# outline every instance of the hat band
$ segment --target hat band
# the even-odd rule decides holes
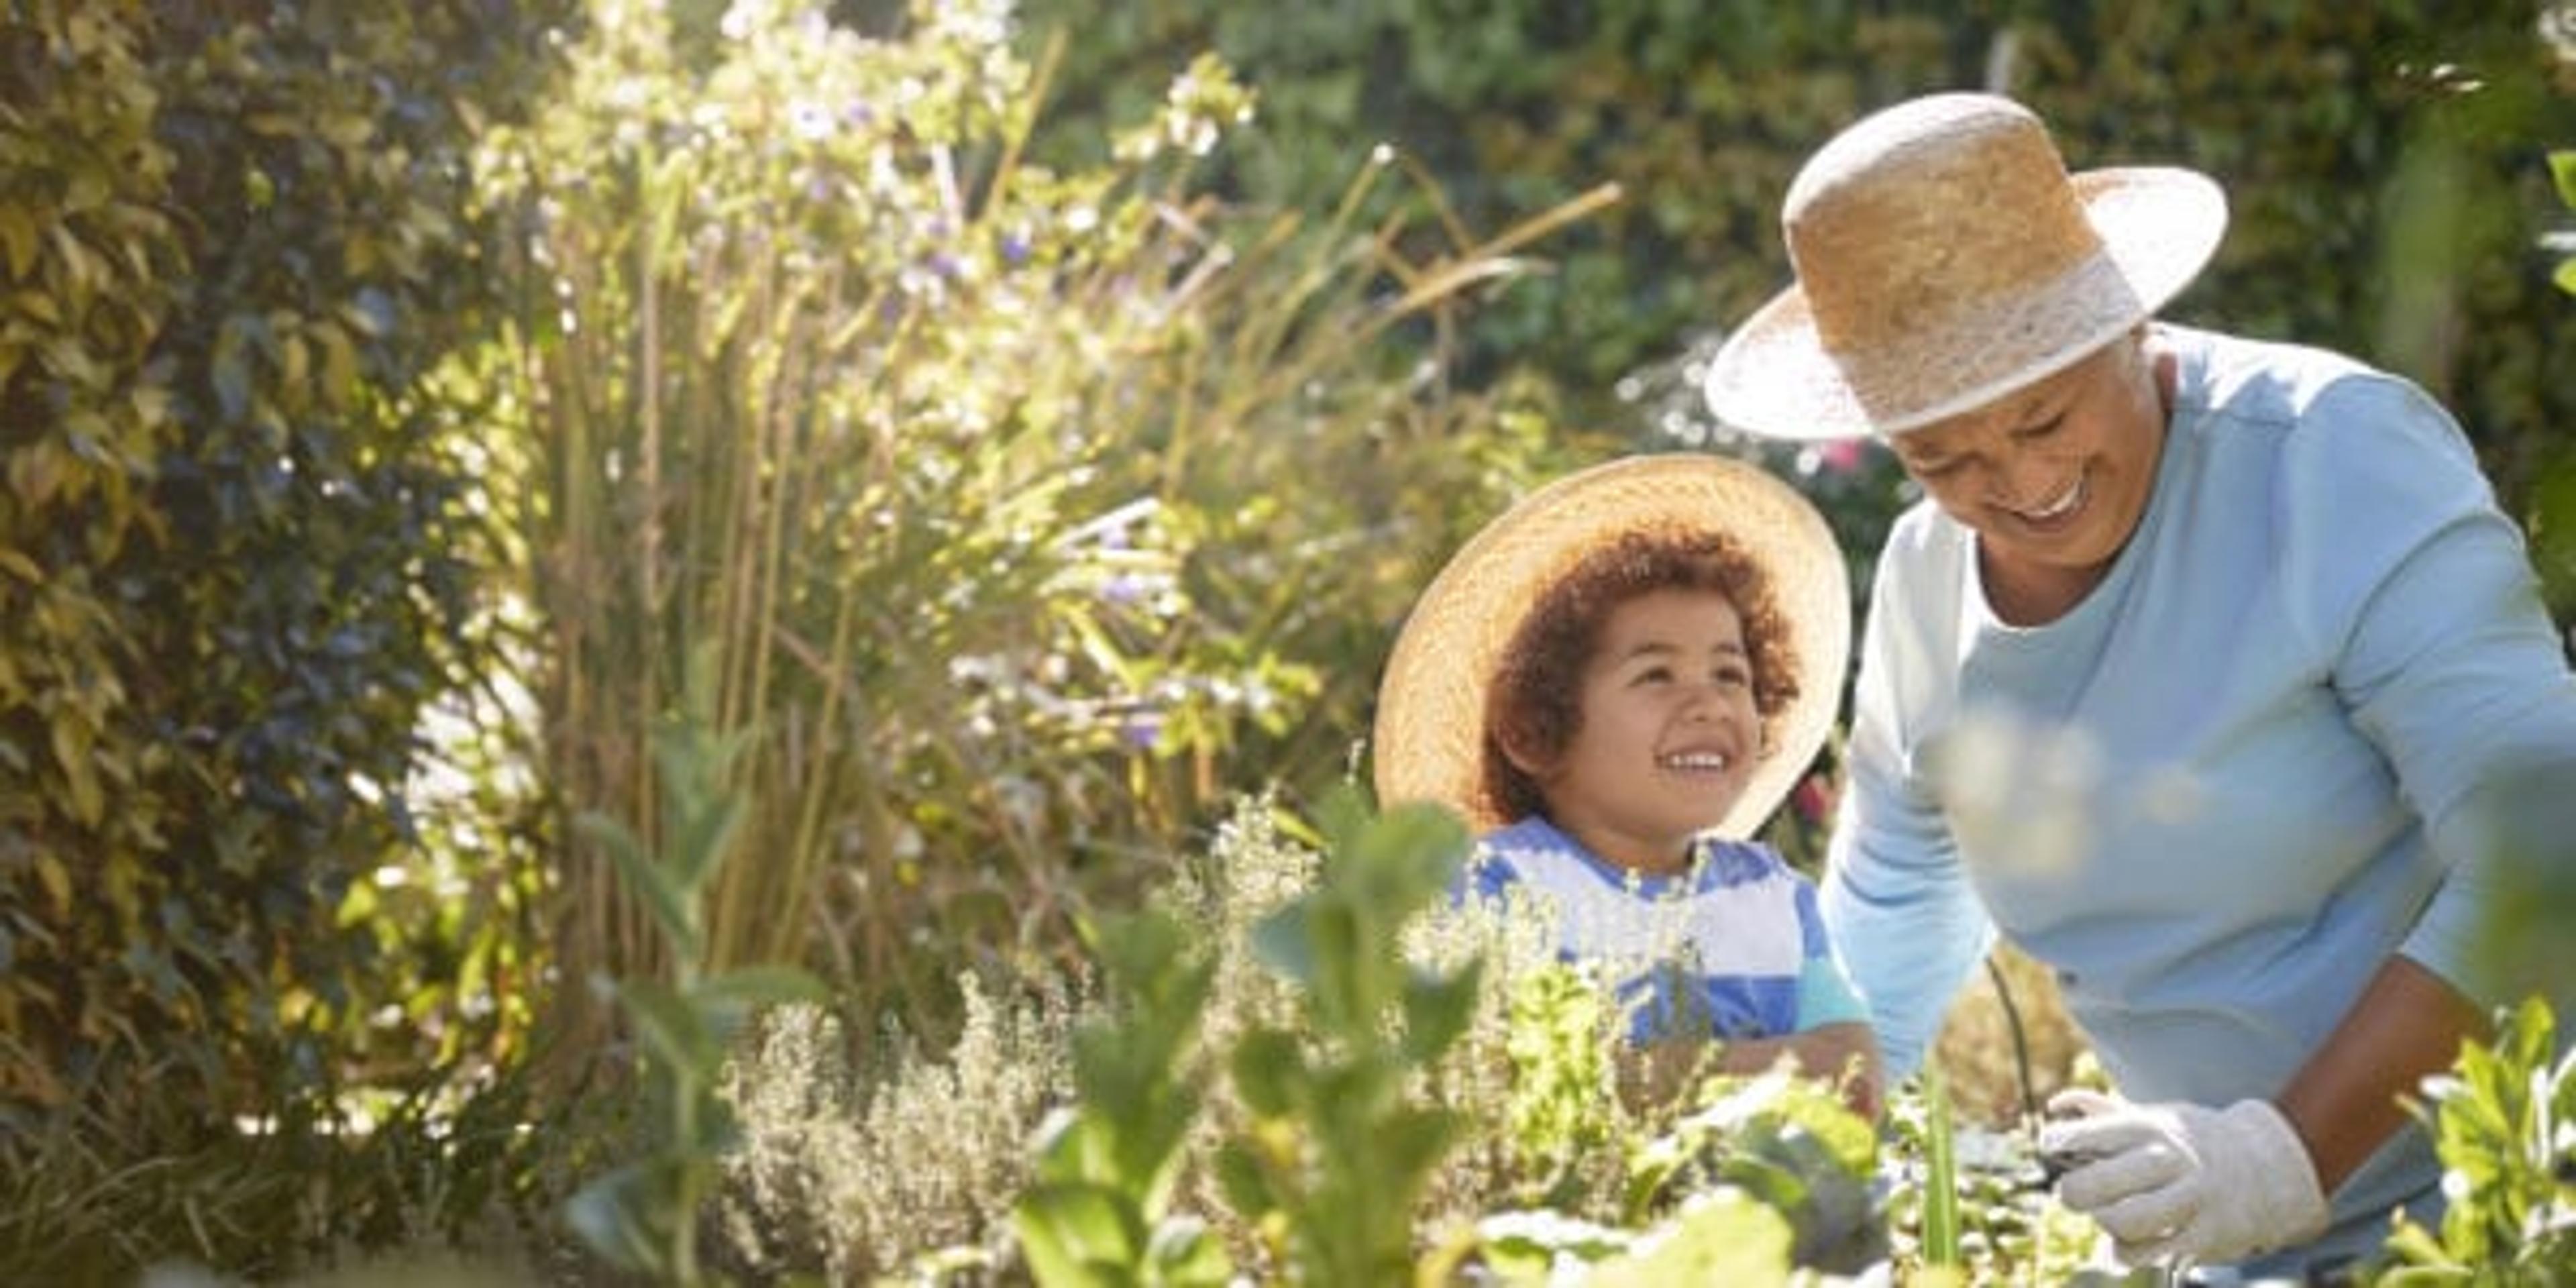
[[[2151,315],[2152,310],[2111,255],[2097,252],[2045,285],[1934,325],[1920,326],[1832,356],[1871,427],[1880,434],[1902,432],[1976,408],[2076,362]],[[1954,391],[1927,403],[1925,393],[1934,390]]]

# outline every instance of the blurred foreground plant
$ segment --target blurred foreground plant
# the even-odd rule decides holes
[[[1459,1128],[1455,1112],[1407,1101],[1406,1078],[1439,1060],[1460,1037],[1471,1016],[1480,974],[1477,963],[1441,975],[1415,970],[1400,954],[1400,928],[1442,896],[1463,860],[1469,838],[1453,815],[1431,806],[1400,806],[1372,819],[1350,796],[1331,801],[1324,823],[1329,843],[1319,885],[1254,927],[1254,946],[1262,961],[1302,989],[1300,1029],[1261,1028],[1248,1033],[1229,1055],[1232,1082],[1254,1121],[1219,1159],[1220,1174],[1235,1205],[1273,1236],[1292,1282],[1320,1284],[1397,1283],[1411,1276],[1416,1198]]]
[[[1171,1204],[1185,1140],[1203,1102],[1190,1086],[1198,1059],[1194,1047],[1215,972],[1207,952],[1191,950],[1183,923],[1165,912],[1153,911],[1111,921],[1093,941],[1105,961],[1115,1017],[1086,1024],[1072,1038],[1077,1105],[1059,1111],[1041,1133],[1034,1182],[1020,1200],[1016,1221],[1030,1269],[1045,1288],[1226,1284],[1232,1269],[1224,1248],[1202,1219],[1173,1213]]]
[[[2437,1230],[2402,1219],[2386,1245],[2399,1264],[2382,1279],[2383,1284],[2567,1284],[2576,1265],[2576,1054],[2561,1047],[2549,1002],[2535,995],[2502,1017],[2493,1041],[2465,1043],[2450,1073],[2425,1080],[2426,1102],[2416,1110],[2428,1123],[2445,1170],[2443,1188],[2449,1203]]]
[[[823,988],[801,969],[774,965],[705,969],[704,891],[734,851],[744,810],[727,789],[727,772],[746,738],[740,733],[720,739],[709,734],[712,675],[701,665],[687,689],[688,707],[658,731],[655,748],[663,813],[659,847],[650,847],[627,827],[602,815],[585,815],[581,823],[606,849],[651,914],[670,950],[671,980],[637,976],[605,982],[640,1041],[646,1104],[664,1113],[648,1156],[586,1184],[569,1202],[566,1215],[584,1242],[616,1264],[685,1286],[702,1282],[697,1239],[698,1209],[716,1181],[722,1156],[737,1140],[732,1113],[717,1091],[728,1049],[756,1006],[822,999]]]

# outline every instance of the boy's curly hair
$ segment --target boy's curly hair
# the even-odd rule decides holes
[[[1581,674],[1599,648],[1602,628],[1617,607],[1662,590],[1712,591],[1724,595],[1739,613],[1750,666],[1756,710],[1762,716],[1762,755],[1776,742],[1774,723],[1800,689],[1787,621],[1759,564],[1734,540],[1713,531],[1630,532],[1584,558],[1549,587],[1507,646],[1487,687],[1481,790],[1498,815],[1509,820],[1547,813],[1538,785],[1503,752],[1507,742],[1543,759],[1564,751],[1580,728]]]

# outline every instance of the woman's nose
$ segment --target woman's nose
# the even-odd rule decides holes
[[[2007,449],[1987,471],[1987,495],[1994,504],[2011,509],[2028,509],[2052,499],[2052,490],[2060,485],[2054,467],[2034,452]]]

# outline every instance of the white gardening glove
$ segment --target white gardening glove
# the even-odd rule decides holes
[[[2067,1207],[2091,1216],[2115,1241],[2115,1253],[2124,1264],[2231,1263],[2262,1252],[2311,1240],[2326,1229],[2329,1211],[2312,1163],[2293,1127],[2268,1101],[2244,1099],[2220,1111],[2182,1102],[2139,1104],[2082,1089],[2053,1096],[2040,1140],[2043,1157],[2065,1161],[2057,1196]]]

